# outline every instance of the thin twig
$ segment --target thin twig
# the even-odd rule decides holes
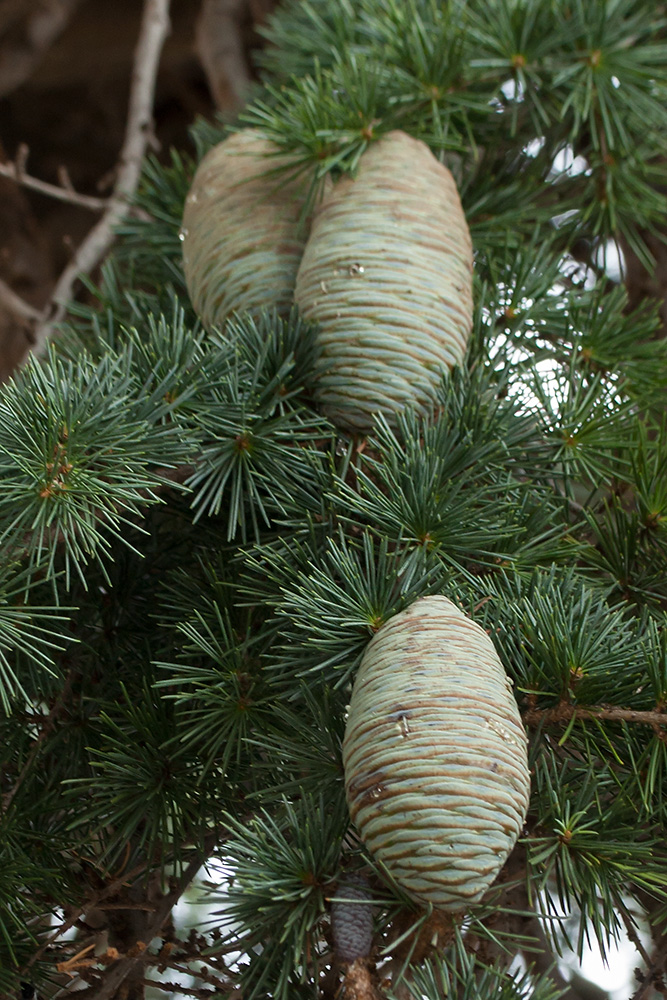
[[[631,1000],[645,1000],[656,987],[656,978],[663,975],[665,959],[667,956],[667,938],[663,943],[656,953],[653,961],[642,977],[638,988],[632,996]]]
[[[659,710],[644,711],[620,708],[606,705],[585,707],[563,702],[553,708],[545,709],[538,709],[532,708],[525,712],[522,717],[525,724],[530,726],[559,724],[570,721],[574,717],[578,719],[598,719],[612,721],[622,721],[656,727],[667,726],[667,712]]]
[[[648,968],[651,964],[651,959],[641,941],[630,915],[621,907],[620,912],[621,918],[624,924],[628,938],[631,942]]]
[[[71,186],[58,186],[37,179],[18,169],[16,162],[0,163],[0,176],[7,178],[26,188],[34,190],[51,198],[96,211],[100,211],[107,207],[107,199],[77,193]]]
[[[67,304],[72,297],[75,285],[81,275],[90,273],[103,260],[115,237],[115,229],[127,215],[139,182],[145,152],[152,135],[152,109],[160,54],[169,29],[169,0],[145,0],[139,37],[134,57],[132,80],[125,136],[119,158],[116,182],[103,216],[88,234],[72,259],[58,279],[49,305],[41,322],[35,330],[35,352],[42,352],[54,328],[65,316]]]
[[[0,303],[7,307],[13,313],[32,322],[39,322],[42,318],[42,313],[33,307],[18,295],[0,278]]]
[[[43,717],[43,726],[29,753],[13,786],[2,799],[1,813],[5,813],[8,809],[17,793],[21,787],[43,745],[45,739],[51,732],[59,715],[65,707],[66,701],[71,689],[75,673],[75,669],[71,669],[66,678],[62,689],[48,714]]]
[[[112,1000],[117,996],[123,982],[142,961],[141,954],[122,957],[105,972],[102,983],[76,992],[82,1000]],[[154,938],[158,936],[177,901],[187,888],[206,858],[205,852],[197,852],[195,857],[183,872],[171,892],[164,896],[155,910],[155,918],[146,932],[146,946]]]
[[[242,34],[242,23],[246,12],[244,0],[203,0],[195,28],[196,47],[209,83],[209,88],[218,108],[224,110],[234,106],[241,107],[245,102],[251,81],[245,58]]]
[[[137,879],[144,874],[151,861],[144,861],[116,877],[102,889],[94,893],[79,906],[72,910],[67,918],[45,939],[37,950],[20,970],[20,974],[25,977],[31,967],[41,959],[47,951],[59,938],[73,927],[86,911],[97,908],[99,904],[115,895],[121,890],[129,886]],[[215,846],[220,840],[220,830],[213,830],[205,837],[202,850],[191,864],[194,864],[198,859],[199,868],[213,851]],[[189,882],[181,889],[182,893]]]
[[[143,862],[129,871],[115,879],[85,901],[83,905],[71,911],[69,916],[46,938],[38,949],[29,959],[20,971],[21,975],[25,976],[33,965],[40,960],[49,947],[62,935],[72,928],[86,911],[96,907],[99,902],[112,896],[144,873],[150,862]]]

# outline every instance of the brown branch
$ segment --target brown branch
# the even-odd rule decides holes
[[[566,702],[562,702],[558,705],[548,709],[540,709],[532,708],[523,713],[522,717],[525,724],[529,726],[562,724],[569,721],[574,717],[578,719],[598,719],[612,721],[622,721],[650,726],[656,728],[667,726],[667,712],[658,709],[646,711],[627,709],[604,705],[596,706],[579,706]]]
[[[15,160],[0,164],[0,176],[7,178],[24,187],[34,190],[51,198],[96,211],[103,210],[108,204],[107,199],[81,194],[75,191],[71,184],[58,186],[42,181],[27,174],[24,169],[25,159],[21,154],[23,150],[27,151],[27,147],[22,145]]]
[[[644,1000],[652,994],[654,990],[663,993],[664,989],[657,989],[662,985],[660,981],[664,972],[665,959],[667,956],[667,937],[656,953],[654,960],[644,974],[636,991],[632,996],[630,1000]]]
[[[119,159],[116,181],[103,216],[88,234],[56,283],[51,302],[35,332],[35,352],[42,352],[55,326],[65,317],[67,304],[72,297],[74,288],[81,275],[90,273],[103,260],[115,237],[115,229],[127,215],[139,182],[145,152],[152,135],[152,109],[160,54],[169,29],[169,0],[145,0],[139,37],[134,57],[132,80],[125,136]]]
[[[22,767],[13,786],[3,797],[0,811],[4,814],[9,808],[14,798],[21,787],[43,745],[44,740],[52,731],[56,721],[65,706],[66,699],[70,693],[75,673],[74,669],[71,669],[66,678],[62,689],[48,714],[43,717],[43,727],[32,747],[25,762]]]
[[[138,954],[124,956],[112,965],[104,975],[102,983],[77,992],[77,996],[84,1000],[110,1000],[119,995],[118,991],[129,975],[142,964],[142,956],[140,950]],[[206,852],[197,852],[195,857],[183,872],[171,892],[164,896],[155,908],[155,918],[146,931],[146,946],[159,935],[176,902],[187,888],[206,858]]]
[[[19,296],[0,278],[0,303],[6,307],[10,312],[33,323],[39,322],[42,317],[42,313],[36,309]]]
[[[196,47],[208,81],[209,87],[217,107],[224,110],[242,106],[250,85],[250,77],[243,50],[242,23],[246,6],[245,0],[203,0],[195,29]]]
[[[137,865],[129,871],[122,873],[107,884],[104,888],[93,894],[81,905],[72,910],[67,918],[45,939],[41,945],[19,971],[24,978],[31,967],[41,959],[45,953],[59,938],[73,927],[86,911],[97,908],[99,904],[112,897],[122,889],[127,888],[137,879],[144,874],[151,861],[144,861]],[[220,830],[212,830],[205,838],[203,847],[186,871],[196,864],[194,875],[198,869],[209,856],[220,839]],[[188,881],[179,892],[180,896],[194,876],[190,875]],[[162,917],[160,928],[166,918]],[[90,996],[86,995],[86,1000],[91,1000]],[[156,931],[152,937],[158,936]]]
[[[148,862],[142,862],[131,870],[115,879],[103,889],[93,895],[80,906],[71,911],[69,916],[44,940],[42,944],[19,971],[24,976],[33,965],[40,960],[49,947],[62,935],[72,928],[84,913],[94,907],[103,900],[109,898],[143,874],[148,866]]]
[[[651,965],[651,960],[640,939],[634,924],[629,914],[621,907],[620,915],[625,927],[628,938],[635,948],[647,967]]]

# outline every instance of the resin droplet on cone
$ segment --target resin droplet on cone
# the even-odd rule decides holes
[[[317,396],[324,413],[342,427],[362,431],[370,429],[375,411],[390,416],[408,406],[424,412],[432,406],[442,374],[463,360],[472,323],[472,248],[469,232],[453,177],[422,142],[396,130],[379,140],[364,153],[356,178],[345,177],[336,183],[317,209],[297,277],[295,299],[305,319],[320,324]]]
[[[268,308],[287,314],[292,304],[296,274],[307,234],[301,219],[306,190],[304,184],[273,171],[287,163],[285,157],[276,156],[277,148],[254,129],[230,136],[208,152],[199,165],[186,200],[181,233],[186,284],[195,310],[207,329],[222,326],[232,312],[245,310],[253,312]]]
[[[498,875],[520,833],[528,805],[530,787],[526,737],[510,683],[492,643],[484,631],[444,596],[423,597],[384,624],[369,643],[354,684],[343,747],[346,790],[351,817],[372,855],[385,866],[399,885],[413,898],[445,910],[458,911],[479,900]]]

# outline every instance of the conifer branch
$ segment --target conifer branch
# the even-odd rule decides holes
[[[554,971],[561,915],[576,921],[579,958],[587,939],[604,951],[623,920],[642,960],[637,1000],[660,988],[665,958],[660,922],[667,891],[664,794],[667,752],[663,615],[667,575],[667,453],[653,413],[662,412],[667,347],[649,310],[634,311],[601,265],[607,243],[635,224],[640,233],[665,217],[652,157],[664,167],[667,42],[647,5],[619,2],[592,16],[586,5],[527,3],[495,5],[492,20],[481,0],[443,5],[411,0],[311,0],[280,5],[268,30],[266,93],[244,117],[319,174],[353,168],[377,135],[400,127],[453,167],[476,248],[473,333],[462,369],[439,385],[432,415],[379,421],[367,443],[342,438],[312,411],[320,335],[295,318],[235,316],[222,331],[201,333],[185,290],[179,230],[192,169],[188,158],[145,165],[140,189],[116,187],[79,269],[93,271],[118,219],[122,246],[105,267],[96,305],[73,303],[51,363],[30,363],[3,391],[2,528],[8,549],[29,560],[30,583],[0,616],[0,649],[17,650],[25,707],[0,722],[10,806],[0,857],[0,995],[17,993],[16,978],[30,973],[38,990],[54,969],[73,977],[61,992],[95,1000],[142,993],[156,972],[164,993],[191,972],[187,995],[285,1000],[318,990],[324,1000],[460,996],[607,999],[574,971]],[[452,928],[413,911],[381,876],[371,882],[373,937],[343,962],[332,911],[344,876],[363,859],[344,794],[342,754],[350,686],[373,633],[420,597],[445,593],[488,633],[520,692],[535,753],[526,836],[493,891]],[[57,698],[40,621],[54,610],[32,602],[48,584],[78,608],[70,619],[86,710],[46,721]],[[220,900],[220,929],[179,939],[168,914],[201,860],[218,852],[224,886],[208,885],[209,901]],[[641,951],[630,897],[656,919],[656,951]],[[144,60],[144,127],[148,129],[161,29],[153,27],[151,72]],[[220,126],[198,125],[198,151],[224,138]],[[16,305],[27,326],[58,323]],[[205,38],[219,69],[227,40]],[[161,863],[182,859],[173,882],[163,883]],[[210,0],[207,13],[233,10],[238,0]],[[142,0],[145,21],[165,0]],[[578,161],[576,169],[558,166],[564,148]],[[137,125],[136,167],[148,139]],[[400,741],[411,731],[401,714],[394,731]],[[415,833],[396,813],[396,837]],[[55,928],[47,915],[64,908],[68,918]],[[524,954],[528,972],[515,973],[516,954]],[[5,655],[13,699],[13,660]]]
[[[41,729],[13,786],[2,799],[0,810],[0,815],[6,813],[16,795],[30,771],[46,739],[52,731],[58,718],[65,706],[71,690],[75,672],[74,668],[71,668],[65,680],[63,686],[48,715],[41,717],[42,724]]]
[[[73,927],[86,911],[96,906],[100,902],[113,896],[121,889],[143,874],[148,866],[148,862],[143,862],[127,872],[122,874],[109,883],[101,890],[94,894],[80,906],[71,910],[69,914],[51,934],[43,941],[42,945],[38,948],[19,972],[23,977],[39,961],[54,942]]]
[[[179,898],[187,888],[206,858],[206,852],[199,852],[184,870],[171,892],[165,895],[155,909],[155,917],[146,932],[145,947],[159,934],[165,922]],[[114,1000],[123,983],[141,961],[144,948],[140,949],[138,954],[122,956],[105,975],[101,985],[90,987],[80,992],[81,1000]]]
[[[152,137],[152,108],[160,54],[169,29],[169,0],[145,0],[139,39],[135,52],[126,132],[118,163],[116,183],[103,216],[88,234],[70,262],[60,275],[41,322],[35,331],[35,353],[42,353],[55,326],[63,319],[76,282],[82,274],[89,274],[104,258],[115,237],[115,230],[128,214],[132,198],[136,192],[146,149]]]
[[[667,956],[667,938],[664,938],[662,943],[655,956],[654,960],[644,974],[637,989],[629,1000],[645,1000],[655,991],[664,994],[664,988],[662,977],[664,970],[665,959]]]
[[[31,322],[37,322],[42,318],[42,313],[33,307],[18,295],[0,278],[0,303],[7,307],[9,311]]]
[[[542,726],[556,725],[569,722],[573,717],[577,719],[596,719],[610,721],[618,721],[650,726],[659,731],[661,727],[667,726],[667,712],[659,709],[645,711],[629,709],[603,705],[595,706],[581,706],[562,701],[559,705],[548,709],[541,709],[531,708],[522,715],[524,723],[529,726]]]
[[[55,185],[30,176],[24,171],[28,152],[28,147],[22,144],[13,162],[0,163],[0,176],[14,181],[22,186],[54,199],[95,211],[102,211],[108,204],[108,199],[82,194],[74,190],[65,173],[61,171],[62,185]]]

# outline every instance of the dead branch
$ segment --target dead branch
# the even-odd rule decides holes
[[[227,110],[231,107],[239,107],[244,103],[251,80],[245,58],[242,37],[242,23],[247,3],[243,0],[203,0],[196,26],[195,36],[197,50],[208,80],[210,90],[218,108]]]
[[[636,991],[632,996],[630,1000],[645,1000],[653,994],[654,990],[664,995],[664,989],[663,976],[665,969],[665,959],[667,956],[667,938],[664,938],[661,946],[656,952],[653,962],[643,975]]]
[[[74,679],[75,669],[70,669],[61,691],[48,714],[42,717],[42,727],[12,788],[3,798],[0,810],[1,815],[7,812],[13,800],[33,766],[46,738],[52,731],[59,717],[64,710],[66,701],[70,693]]]
[[[22,968],[19,972],[24,976],[29,973],[30,968],[40,960],[48,949],[64,934],[73,927],[86,911],[96,906],[101,901],[112,897],[145,872],[149,862],[143,862],[129,871],[116,878],[86,901],[83,905],[73,909],[61,923],[43,942]]]
[[[35,323],[39,322],[42,317],[42,313],[36,309],[19,296],[0,278],[0,303],[6,307],[8,311],[22,318]]]
[[[31,968],[44,957],[54,943],[75,925],[83,915],[110,899],[144,875],[151,862],[144,861],[128,871],[121,873],[101,889],[93,894],[81,905],[73,909],[55,930],[42,942],[40,946],[19,971],[22,976],[27,977]],[[220,831],[212,830],[205,838],[202,850],[197,853],[168,896],[164,896],[157,907],[152,907],[156,917],[148,931],[153,937],[157,936],[176,902],[188,886],[203,863],[209,857],[220,838]],[[143,953],[137,952],[137,956],[124,956],[124,960],[134,963],[135,961],[144,962]],[[101,995],[93,997],[89,992],[81,992],[81,1000],[101,1000]],[[132,969],[128,969],[128,976]],[[124,974],[120,982],[125,978]]]
[[[171,892],[165,895],[155,909],[155,917],[146,932],[146,940],[144,948],[138,948],[137,954],[123,956],[114,963],[104,975],[103,982],[98,986],[93,986],[77,992],[81,1000],[111,1000],[119,995],[118,991],[130,974],[142,965],[142,953],[151,940],[159,935],[175,904],[189,885],[206,858],[206,853],[198,852],[195,857],[183,872]]]
[[[67,25],[80,0],[43,0],[28,5],[33,8],[26,16],[20,9],[8,12],[9,22],[0,46],[0,98],[5,97],[28,79],[50,47]]]
[[[119,159],[115,185],[102,217],[89,233],[57,281],[51,300],[35,332],[35,353],[42,353],[55,326],[63,319],[77,281],[81,275],[90,273],[103,260],[115,237],[115,229],[127,215],[139,182],[142,165],[147,146],[152,137],[152,109],[160,54],[169,29],[169,0],[145,0],[139,37],[134,57],[131,89],[125,136]]]
[[[34,190],[51,198],[96,211],[103,210],[108,204],[106,199],[82,194],[75,191],[71,185],[64,184],[60,186],[51,184],[30,176],[25,171],[25,164],[27,159],[28,147],[22,144],[14,161],[0,163],[0,175],[9,179],[29,189]]]

